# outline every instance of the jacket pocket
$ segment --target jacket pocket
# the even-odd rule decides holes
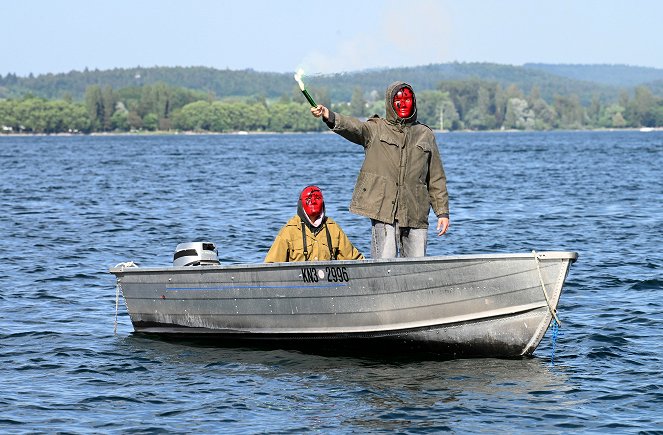
[[[429,142],[425,141],[420,141],[416,144],[420,151],[427,153],[430,153],[431,151],[431,145]]]
[[[352,197],[351,206],[375,215],[379,213],[381,208],[382,203],[385,196],[386,186],[386,179],[382,176],[371,173],[364,172],[360,172]]]
[[[426,141],[420,141],[413,148],[408,160],[409,160],[411,177],[416,177],[419,183],[425,184],[427,181],[432,153],[431,144]]]
[[[398,133],[387,128],[383,128],[379,133],[378,139],[383,143],[383,145],[387,144],[398,148],[403,142],[403,133]]]

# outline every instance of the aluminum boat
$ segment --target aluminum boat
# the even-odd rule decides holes
[[[122,263],[109,270],[116,276],[118,292],[122,293],[134,330],[140,333],[204,336],[222,345],[270,343],[279,346],[303,345],[323,347],[346,346],[361,349],[399,349],[403,347],[454,356],[518,357],[532,355],[556,315],[558,303],[570,266],[577,258],[576,252],[545,252],[443,256],[417,258],[260,264],[219,265],[214,243],[196,242],[178,246],[172,267],[138,267],[131,263]]]

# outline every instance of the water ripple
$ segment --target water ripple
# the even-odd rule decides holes
[[[662,272],[663,191],[660,180],[663,134],[631,132],[554,132],[546,133],[458,133],[439,135],[451,199],[452,227],[447,237],[430,239],[430,255],[542,250],[576,250],[581,257],[571,270],[558,310],[562,325],[557,338],[553,363],[551,334],[545,336],[534,358],[515,360],[443,360],[430,356],[388,358],[225,347],[220,343],[149,338],[133,333],[124,305],[120,306],[118,335],[114,335],[115,283],[107,268],[127,259],[142,265],[170,264],[177,243],[208,239],[217,243],[223,263],[261,262],[278,230],[295,212],[297,194],[305,184],[319,184],[325,192],[328,213],[340,223],[360,251],[370,252],[370,223],[348,212],[353,184],[363,158],[362,149],[332,134],[291,135],[191,136],[0,137],[0,149],[22,149],[0,159],[1,226],[0,273],[0,432],[30,433],[218,433],[335,433],[510,432],[517,426],[520,432],[660,432],[663,383]],[[325,171],[309,171],[312,148]]]

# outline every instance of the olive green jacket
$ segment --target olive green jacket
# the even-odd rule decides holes
[[[333,249],[337,260],[351,260],[364,259],[363,255],[355,248],[339,225],[331,217],[326,217],[322,227],[316,234],[311,231],[309,227],[305,225],[305,233],[308,255],[304,255],[302,231],[302,220],[299,215],[294,215],[279,232],[265,259],[266,263],[277,262],[314,261],[327,260],[331,259],[326,230],[324,226],[328,227]]]
[[[351,212],[382,222],[392,224],[397,219],[400,227],[428,228],[428,217],[431,206],[437,217],[448,217],[449,209],[445,174],[434,134],[430,128],[416,121],[416,99],[412,115],[406,119],[399,118],[394,111],[392,104],[394,94],[403,86],[412,87],[403,82],[395,82],[386,90],[386,119],[375,116],[363,122],[355,118],[335,113],[331,114],[327,123],[333,131],[345,138],[364,147],[365,158],[356,182],[350,205]]]

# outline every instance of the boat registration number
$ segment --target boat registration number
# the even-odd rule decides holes
[[[301,269],[301,276],[304,282],[308,283],[313,282],[327,281],[330,282],[349,282],[349,275],[345,266],[328,266],[323,269],[322,268],[308,267]]]

